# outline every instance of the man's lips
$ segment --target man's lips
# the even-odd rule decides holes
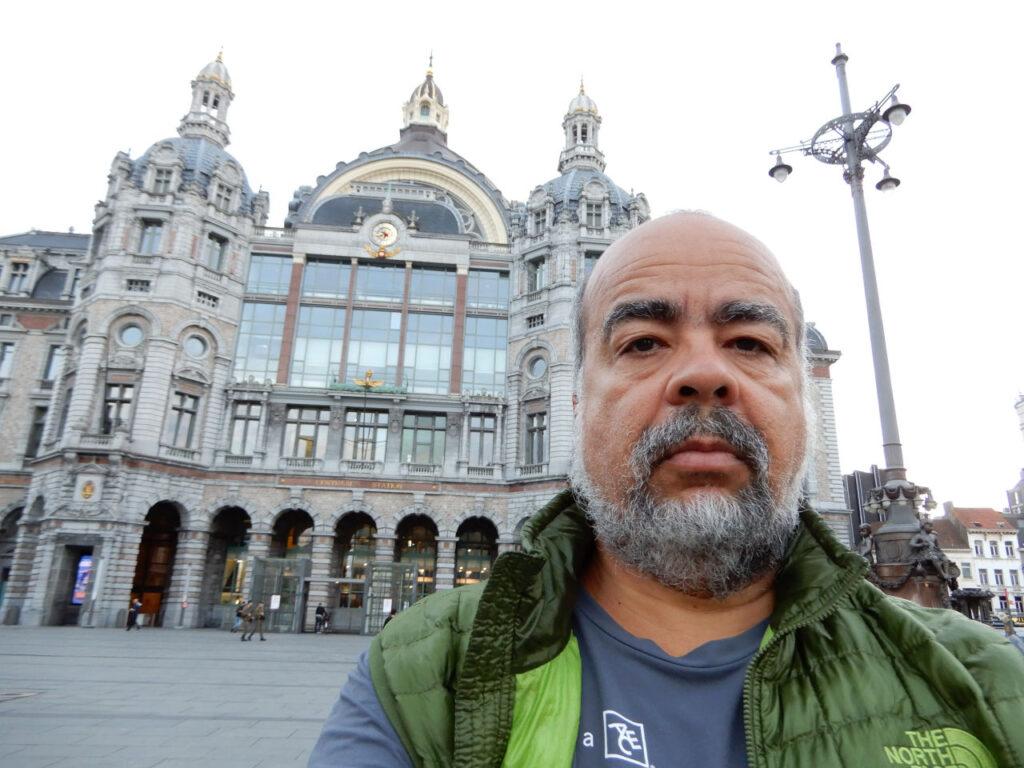
[[[737,454],[737,450],[726,441],[716,438],[693,438],[670,450],[657,464],[682,472],[719,473],[734,472],[738,468],[746,468],[746,464]]]

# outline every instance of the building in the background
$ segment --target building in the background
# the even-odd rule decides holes
[[[944,552],[960,567],[959,590],[967,597],[974,593],[987,593],[987,600],[991,600],[991,610],[1001,614],[1009,612],[1018,617],[1024,617],[1024,590],[1018,531],[1012,519],[991,508],[964,508],[947,501],[944,505],[945,516],[934,521]],[[955,544],[954,549],[947,549],[940,523],[948,526],[948,535]],[[986,606],[976,618],[986,618],[989,612]]]
[[[294,195],[283,229],[267,227],[268,195],[252,190],[241,164],[226,151],[232,82],[220,58],[198,74],[176,136],[158,141],[138,157],[115,155],[104,200],[97,205],[92,237],[36,233],[0,240],[0,430],[0,562],[3,566],[1,617],[5,623],[112,625],[137,595],[147,621],[170,626],[222,626],[232,620],[235,602],[251,595],[267,600],[271,628],[296,630],[312,624],[313,605],[326,603],[333,629],[373,632],[390,610],[428,592],[485,579],[498,552],[516,547],[522,522],[565,484],[572,440],[570,306],[580,281],[610,244],[650,216],[644,195],[628,193],[607,176],[599,139],[602,117],[581,85],[562,120],[563,144],[554,178],[534,188],[524,204],[508,201],[484,174],[448,146],[448,107],[431,72],[405,102],[398,142],[342,162]],[[839,473],[829,368],[838,356],[809,325],[820,451],[809,486],[812,500],[849,541]]]

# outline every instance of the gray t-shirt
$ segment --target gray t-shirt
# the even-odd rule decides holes
[[[637,638],[624,631],[587,592],[581,592],[575,605],[573,627],[579,643],[582,666],[581,715],[573,768],[600,768],[632,766],[655,768],[682,766],[741,768],[748,766],[743,721],[743,687],[747,665],[757,651],[767,627],[767,620],[739,635],[707,643],[679,658],[668,655],[650,640]]]
[[[758,648],[768,621],[738,636],[708,643],[681,658],[668,656],[651,641],[636,638],[622,630],[588,594],[581,592],[574,610],[574,627],[582,657],[581,716],[573,768],[708,766],[716,768],[741,768],[747,766],[742,715],[742,689],[747,664]],[[343,688],[308,762],[309,768],[379,768],[383,767],[412,768],[411,762],[381,706],[372,685],[365,651]]]

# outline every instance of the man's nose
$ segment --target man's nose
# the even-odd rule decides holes
[[[724,352],[712,343],[702,342],[680,349],[673,362],[673,369],[667,382],[666,397],[670,404],[683,406],[693,404],[719,406],[728,406],[734,403],[738,393],[738,383],[733,368],[725,358]]]

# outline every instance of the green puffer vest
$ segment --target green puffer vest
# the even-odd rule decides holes
[[[962,766],[966,768],[1024,768],[1024,657],[995,631],[951,611],[926,609],[884,595],[864,579],[866,562],[839,544],[813,510],[802,509],[801,530],[775,582],[776,604],[768,637],[748,669],[744,697],[745,726],[750,768],[917,766]],[[378,698],[417,768],[570,767],[577,737],[580,671],[570,620],[578,584],[594,542],[584,515],[566,491],[542,509],[523,528],[524,552],[501,555],[488,582],[433,595],[403,612],[372,642],[369,666]]]

